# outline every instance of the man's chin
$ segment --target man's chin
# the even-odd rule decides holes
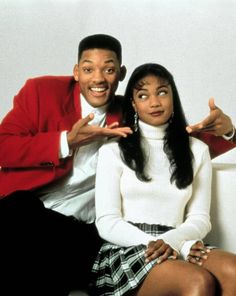
[[[109,98],[105,97],[92,97],[94,98],[89,98],[91,99],[87,100],[89,104],[93,106],[94,107],[101,107],[107,104],[109,100]]]

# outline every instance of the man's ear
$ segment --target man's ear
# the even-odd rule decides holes
[[[79,68],[78,64],[75,64],[74,68],[73,69],[73,74],[75,81],[78,81],[79,78],[77,77],[79,77],[78,72],[78,66]]]
[[[121,65],[120,72],[120,79],[118,80],[123,81],[124,80],[126,75],[127,71],[126,67],[123,65],[122,67]]]

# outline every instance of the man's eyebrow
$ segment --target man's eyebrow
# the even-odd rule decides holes
[[[112,59],[108,59],[110,60],[106,60],[105,63],[114,63],[116,62]]]
[[[110,60],[107,60],[103,63],[107,64],[111,63],[115,64],[115,61],[112,59],[108,59]],[[83,60],[80,62],[85,63],[93,63],[93,61],[88,59],[84,59],[86,60]]]
[[[83,63],[92,63],[92,61],[87,59],[80,61]]]

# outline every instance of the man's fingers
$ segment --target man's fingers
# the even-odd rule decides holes
[[[194,125],[190,125],[186,127],[186,131],[189,133],[200,131],[202,130],[203,126],[202,122],[199,123]]]
[[[197,124],[195,125],[188,126],[187,125],[186,130],[189,134],[194,132],[197,131],[201,130],[202,126],[199,125],[201,124]]]
[[[119,123],[117,122],[115,122],[111,124],[106,127],[112,129],[114,128],[117,128],[119,125]]]
[[[106,128],[102,130],[101,130],[105,136],[110,136],[110,137],[114,136],[118,136],[127,137],[127,135],[131,134],[134,132],[130,129],[132,128],[127,127],[124,127],[120,128]]]
[[[214,124],[215,116],[211,114],[207,116],[204,120],[199,123],[194,125],[190,125],[186,127],[186,131],[189,133],[201,131],[210,127],[210,128],[214,126]]]
[[[80,127],[86,126],[92,119],[93,121],[94,115],[95,114],[91,113],[85,117],[81,119],[77,122],[77,129],[82,128]]]
[[[212,110],[218,109],[219,108],[215,105],[214,98],[210,98],[208,104],[208,105],[211,111]]]

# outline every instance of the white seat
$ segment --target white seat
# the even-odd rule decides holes
[[[216,246],[230,252],[236,253],[236,231],[235,233],[236,225],[235,213],[236,205],[236,163],[221,163],[214,161],[213,164],[213,174],[212,193],[211,214],[212,230],[208,235],[205,240],[206,242]],[[232,151],[234,154],[236,151]]]

